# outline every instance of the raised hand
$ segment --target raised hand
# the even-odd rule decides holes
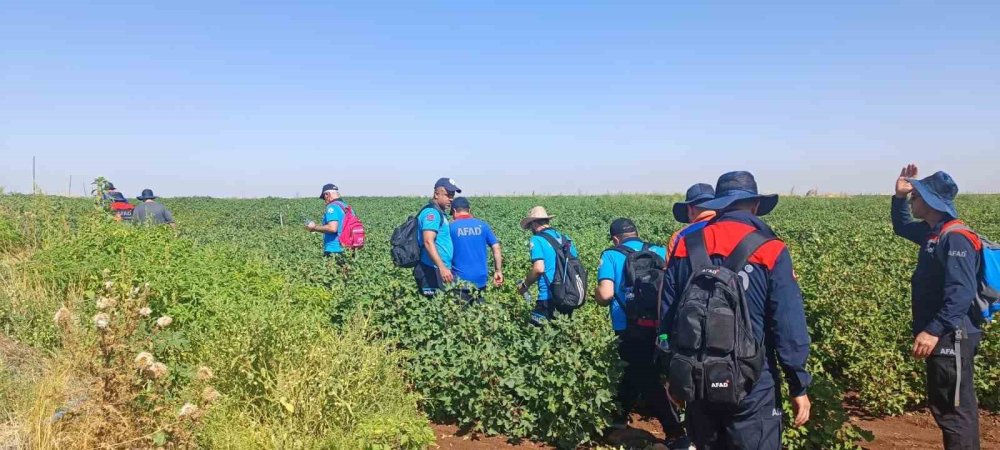
[[[897,178],[895,186],[895,196],[901,198],[906,196],[914,189],[908,179],[917,177],[918,173],[918,167],[914,164],[909,164],[903,167],[898,178]]]

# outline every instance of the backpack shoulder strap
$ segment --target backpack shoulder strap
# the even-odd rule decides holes
[[[544,232],[544,230],[536,234],[536,235],[540,236],[547,241],[554,250],[556,254],[560,259],[565,257],[562,245],[559,241],[549,234]]]
[[[775,237],[769,236],[758,230],[755,230],[743,238],[737,246],[725,261],[725,267],[734,272],[739,272],[753,254],[762,246],[766,243],[776,239]]]
[[[439,219],[439,226],[443,224],[445,219],[443,213],[435,207],[429,203],[423,206],[418,212],[417,219],[418,223],[420,220],[420,216],[422,215],[423,211],[429,208],[433,208],[438,213]]]
[[[965,236],[977,250],[981,250],[983,244],[983,240],[978,234],[962,221],[956,219],[947,223],[943,226],[938,238],[939,242],[946,235],[954,232]],[[939,245],[935,250],[940,247]]]
[[[713,265],[704,240],[704,227],[684,236],[692,266],[693,272],[700,268]]]
[[[637,252],[631,248],[624,245],[618,245],[607,249],[609,250],[616,251],[623,254],[626,257],[632,253]]]

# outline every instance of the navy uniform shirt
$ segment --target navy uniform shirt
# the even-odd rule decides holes
[[[784,242],[773,240],[763,245],[749,258],[744,270],[740,272],[746,291],[745,295],[755,338],[764,344],[766,355],[762,374],[770,373],[771,377],[762,375],[752,389],[750,395],[762,395],[779,384],[779,371],[784,373],[792,397],[805,394],[812,378],[805,368],[810,344],[801,292],[792,268],[792,261]],[[757,229],[773,237],[773,231],[757,217],[745,211],[726,211],[703,228],[705,245],[714,264],[722,264],[743,238]],[[661,323],[662,331],[670,333],[671,322],[667,319],[673,314],[671,307],[680,297],[692,271],[685,240],[691,235],[686,235],[678,241],[666,270],[661,311],[665,311]]]
[[[912,333],[916,335],[923,331],[938,337],[951,333],[961,326],[968,335],[981,333],[976,321],[972,320],[972,304],[978,294],[978,277],[981,260],[980,252],[981,243],[974,233],[966,231],[954,231],[939,237],[944,222],[932,228],[926,222],[913,220],[908,201],[894,196],[892,200],[891,216],[895,234],[918,244],[920,248],[917,265],[911,278]]]

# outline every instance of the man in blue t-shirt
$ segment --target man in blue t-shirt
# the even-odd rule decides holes
[[[431,297],[437,294],[445,285],[454,282],[454,276],[452,272],[453,246],[449,225],[445,212],[449,207],[456,194],[462,192],[451,178],[441,178],[435,183],[433,197],[420,211],[417,216],[418,226],[417,238],[421,249],[420,262],[414,268],[414,278],[418,288],[424,296]]]
[[[487,248],[492,250],[494,262],[494,271],[493,282],[496,287],[503,284],[502,257],[500,244],[489,224],[480,219],[473,217],[468,199],[460,197],[454,199],[451,205],[452,209],[453,221],[450,226],[450,232],[454,250],[452,266],[455,277],[473,284],[479,290],[485,289],[488,281]],[[463,290],[463,294],[470,300],[478,300],[480,296],[479,292],[473,293]]]
[[[559,232],[550,225],[550,221],[554,216],[549,215],[543,207],[537,206],[531,209],[526,217],[520,223],[521,228],[530,231],[534,234],[529,241],[529,249],[532,265],[523,281],[518,286],[518,293],[524,295],[534,283],[538,282],[538,296],[536,300],[536,308],[532,315],[532,321],[537,322],[547,319],[551,319],[556,307],[549,302],[550,294],[548,289],[549,281],[555,277],[556,265],[556,251],[549,242],[542,234],[547,234],[560,243],[564,243],[566,239],[570,239],[570,254],[574,257],[578,257],[578,253],[574,243],[568,236]]]
[[[625,310],[631,302],[640,301],[627,294],[631,287],[625,284],[627,252],[647,249],[659,256],[658,265],[662,265],[666,258],[666,249],[661,246],[648,244],[641,240],[635,224],[628,218],[619,218],[612,222],[609,233],[613,246],[602,253],[598,271],[598,286],[594,297],[599,305],[611,307],[609,313],[612,326],[619,339],[618,348],[620,359],[626,363],[622,380],[619,386],[618,397],[622,409],[613,422],[614,428],[625,428],[628,422],[629,415],[641,395],[645,397],[668,438],[680,438],[684,433],[678,415],[661,384],[653,360],[657,328],[656,320],[634,318],[631,324]],[[659,299],[653,298],[653,305],[657,303]]]
[[[346,261],[339,238],[340,225],[344,222],[346,202],[341,198],[338,187],[331,183],[323,185],[320,197],[326,204],[321,226],[310,221],[306,226],[307,231],[323,233],[323,244],[324,256],[331,258],[337,265],[344,265]]]

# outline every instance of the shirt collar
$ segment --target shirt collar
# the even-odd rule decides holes
[[[695,223],[710,220],[716,216],[718,212],[711,210],[705,210],[698,215],[694,221]]]
[[[473,215],[470,213],[455,213],[453,217],[456,220],[473,218]]]
[[[776,235],[769,225],[764,222],[758,217],[748,211],[742,210],[732,210],[719,213],[714,220],[715,222],[724,221],[732,221],[746,224],[752,226],[757,229],[765,232],[774,236]]]

